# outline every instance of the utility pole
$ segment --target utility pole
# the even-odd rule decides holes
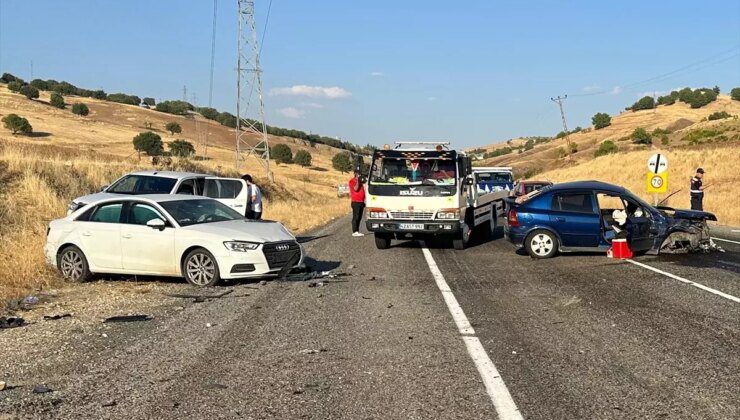
[[[559,96],[555,98],[549,98],[554,102],[558,104],[561,115],[561,117],[565,134],[567,149],[567,154],[569,159],[571,159],[571,153],[572,151],[566,119],[563,108],[563,101],[567,98],[567,94],[562,97]]]
[[[30,80],[33,80],[34,78],[33,60],[31,60],[30,63]]]
[[[187,102],[187,88],[185,84],[183,87],[183,101],[186,102]]]
[[[257,39],[254,11],[254,0],[238,0],[238,36],[237,65],[236,150],[235,166],[238,171],[241,164],[248,156],[255,156],[264,169],[270,182],[274,182],[274,177],[270,169],[269,162],[270,157],[268,139],[266,131],[261,73],[259,58],[260,51]],[[256,94],[256,119],[248,118],[253,94]],[[256,144],[252,145],[248,140],[249,136],[258,136]]]

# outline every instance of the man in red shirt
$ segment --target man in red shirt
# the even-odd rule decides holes
[[[364,234],[359,231],[365,205],[365,190],[361,178],[361,173],[358,171],[354,171],[354,176],[348,183],[350,191],[352,214],[352,222],[353,236],[358,237],[364,236]]]

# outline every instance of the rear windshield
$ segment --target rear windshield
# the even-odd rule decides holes
[[[106,192],[112,193],[136,195],[141,194],[169,194],[172,190],[178,179],[157,176],[141,175],[126,175],[108,188]]]

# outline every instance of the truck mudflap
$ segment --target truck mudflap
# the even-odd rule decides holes
[[[374,233],[384,233],[398,235],[404,235],[408,234],[417,235],[453,235],[461,232],[461,222],[458,220],[424,220],[426,221],[414,220],[380,219],[367,219],[366,224],[367,230]]]

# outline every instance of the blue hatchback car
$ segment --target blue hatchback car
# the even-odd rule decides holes
[[[653,207],[623,187],[597,181],[582,181],[551,185],[519,199],[506,199],[509,209],[504,229],[506,237],[519,248],[524,247],[533,258],[549,258],[560,252],[604,252],[610,248],[615,232],[614,210],[626,212],[627,219],[624,225],[616,226],[626,233],[628,244],[633,252],[647,252],[655,254],[662,252],[707,247],[711,244],[706,223],[707,220],[717,220],[713,214],[706,212],[673,209],[668,207]]]

